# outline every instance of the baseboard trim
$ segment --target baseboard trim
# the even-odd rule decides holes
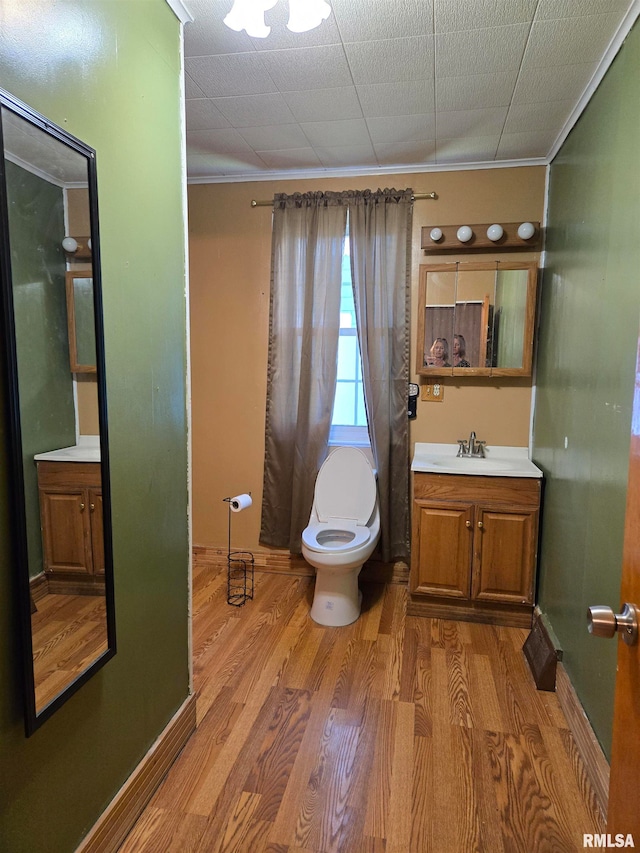
[[[259,549],[253,551],[255,571],[300,576],[314,577],[315,573],[314,569],[299,555],[293,555],[283,549],[275,549],[265,550]],[[369,560],[363,567],[360,578],[363,582],[408,584],[409,572],[409,565],[403,562],[387,563],[377,560]],[[193,549],[194,565],[205,564],[211,566],[227,566],[227,547],[215,546],[205,546],[195,545]]]
[[[556,670],[556,693],[583,762],[590,783],[593,789],[597,805],[605,821],[607,813],[609,788],[609,765],[574,688],[562,663],[558,662]]]
[[[193,693],[185,701],[133,772],[77,849],[75,853],[116,853],[196,727],[196,697]]]

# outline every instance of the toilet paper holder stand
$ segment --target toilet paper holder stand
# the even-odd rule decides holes
[[[227,604],[238,607],[242,606],[248,600],[253,599],[254,587],[254,555],[248,551],[231,551],[231,522],[232,502],[236,499],[232,497],[227,497],[222,500],[228,504],[228,542],[227,565]]]

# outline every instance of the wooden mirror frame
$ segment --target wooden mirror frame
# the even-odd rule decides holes
[[[416,373],[421,376],[443,377],[450,376],[471,378],[476,377],[531,377],[533,357],[533,345],[537,297],[538,267],[536,262],[501,261],[481,262],[464,262],[429,264],[420,265],[419,276],[417,337],[416,358]],[[527,270],[527,288],[523,334],[523,355],[521,367],[494,367],[488,366],[460,367],[425,366],[424,361],[426,324],[425,317],[427,286],[427,277],[430,272],[457,272],[490,271],[493,270]]]
[[[0,239],[0,275],[7,420],[9,475],[13,561],[16,568],[15,584],[22,639],[22,674],[25,709],[25,728],[27,736],[31,735],[49,718],[116,653],[115,620],[108,431],[98,214],[97,177],[95,151],[8,93],[0,89]],[[100,458],[100,467],[104,561],[104,583],[106,646],[69,681],[42,708],[37,704],[31,615],[34,604],[30,582],[28,545],[29,523],[25,482],[25,455],[20,390],[18,349],[12,267],[4,121],[6,113],[16,117],[84,158],[86,165],[92,251],[93,298],[96,335],[96,371]]]

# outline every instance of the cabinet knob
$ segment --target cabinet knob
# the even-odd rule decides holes
[[[483,527],[484,526],[482,521],[479,521],[478,524],[478,528],[482,529]]]
[[[81,512],[84,511],[85,507],[85,505],[84,503],[80,503],[80,510]]]
[[[95,511],[95,506],[92,502],[90,505],[90,511],[93,512]]]
[[[467,520],[465,523],[467,528],[471,528],[472,526],[471,521]]]

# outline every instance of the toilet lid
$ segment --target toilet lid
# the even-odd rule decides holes
[[[373,470],[364,453],[356,447],[340,447],[331,452],[323,464],[318,474],[315,489],[315,507],[319,521],[326,521],[330,518],[354,519],[360,525],[366,525],[374,510],[376,499],[376,482]]]

